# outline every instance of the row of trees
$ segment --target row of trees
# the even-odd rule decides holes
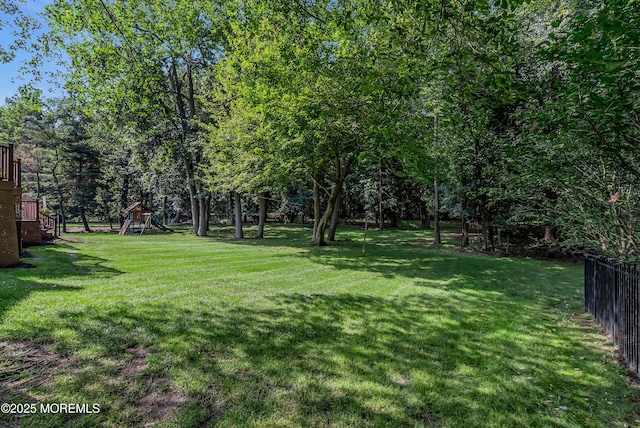
[[[67,192],[57,191],[57,204],[84,211],[87,206],[110,208],[152,193],[190,207],[194,235],[206,235],[210,212],[228,207],[233,194],[238,238],[241,233],[241,203],[252,200],[260,220],[261,237],[269,200],[305,196],[312,206],[314,244],[322,245],[334,236],[339,212],[377,212],[378,220],[402,210],[418,215],[446,213],[460,221],[464,246],[468,241],[470,223],[479,224],[483,249],[490,250],[502,233],[533,225],[546,228],[544,238],[595,249],[609,254],[633,258],[638,254],[639,112],[640,10],[631,0],[444,1],[312,0],[187,2],[59,0],[47,7],[45,15],[50,31],[42,40],[48,53],[64,52],[70,59],[65,80],[68,99],[48,105],[26,90],[3,108],[2,116],[14,122],[11,138],[38,155],[29,155],[37,179],[56,184],[64,168]]]

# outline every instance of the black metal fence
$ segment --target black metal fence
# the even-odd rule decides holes
[[[607,259],[588,254],[585,258],[584,302],[586,310],[591,313],[610,336],[618,347],[621,354],[627,361],[634,372],[639,373],[640,360],[640,266],[623,264],[613,259]]]

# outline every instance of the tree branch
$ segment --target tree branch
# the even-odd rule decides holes
[[[325,21],[324,20],[320,18],[316,15],[312,13],[298,0],[294,0],[297,5],[307,14],[317,20],[323,23],[324,25]]]

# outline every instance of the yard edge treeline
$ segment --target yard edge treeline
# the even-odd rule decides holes
[[[312,240],[317,246],[334,237],[340,213],[382,219],[422,214],[423,221],[439,212],[459,220],[465,246],[472,223],[480,230],[482,249],[489,250],[534,226],[541,231],[538,237],[629,259],[638,258],[639,149],[640,9],[633,1],[420,1],[312,1],[306,0],[193,2],[64,0],[48,5],[45,14],[50,30],[40,41],[45,53],[63,52],[70,58],[64,83],[69,95],[65,100],[49,102],[27,87],[2,108],[4,140],[18,143],[34,176],[32,192],[48,194],[60,212],[108,214],[150,194],[175,212],[189,206],[194,235],[206,236],[210,215],[226,215],[233,206],[237,237],[242,237],[242,214],[254,210],[262,237],[269,200],[289,200],[289,209],[314,217]]]

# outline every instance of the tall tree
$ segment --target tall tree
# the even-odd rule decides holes
[[[221,30],[224,25],[224,20],[218,3],[181,1],[168,5],[163,1],[118,2],[75,0],[58,0],[46,8],[46,16],[51,31],[50,38],[71,57],[70,72],[67,88],[78,95],[87,106],[107,108],[114,112],[129,110],[129,116],[143,128],[150,122],[164,127],[162,138],[179,165],[190,196],[193,224],[193,233],[201,236],[206,234],[206,198],[200,168],[204,161],[199,136],[201,132],[196,120],[199,114],[198,96],[203,70],[216,61],[224,44]]]

